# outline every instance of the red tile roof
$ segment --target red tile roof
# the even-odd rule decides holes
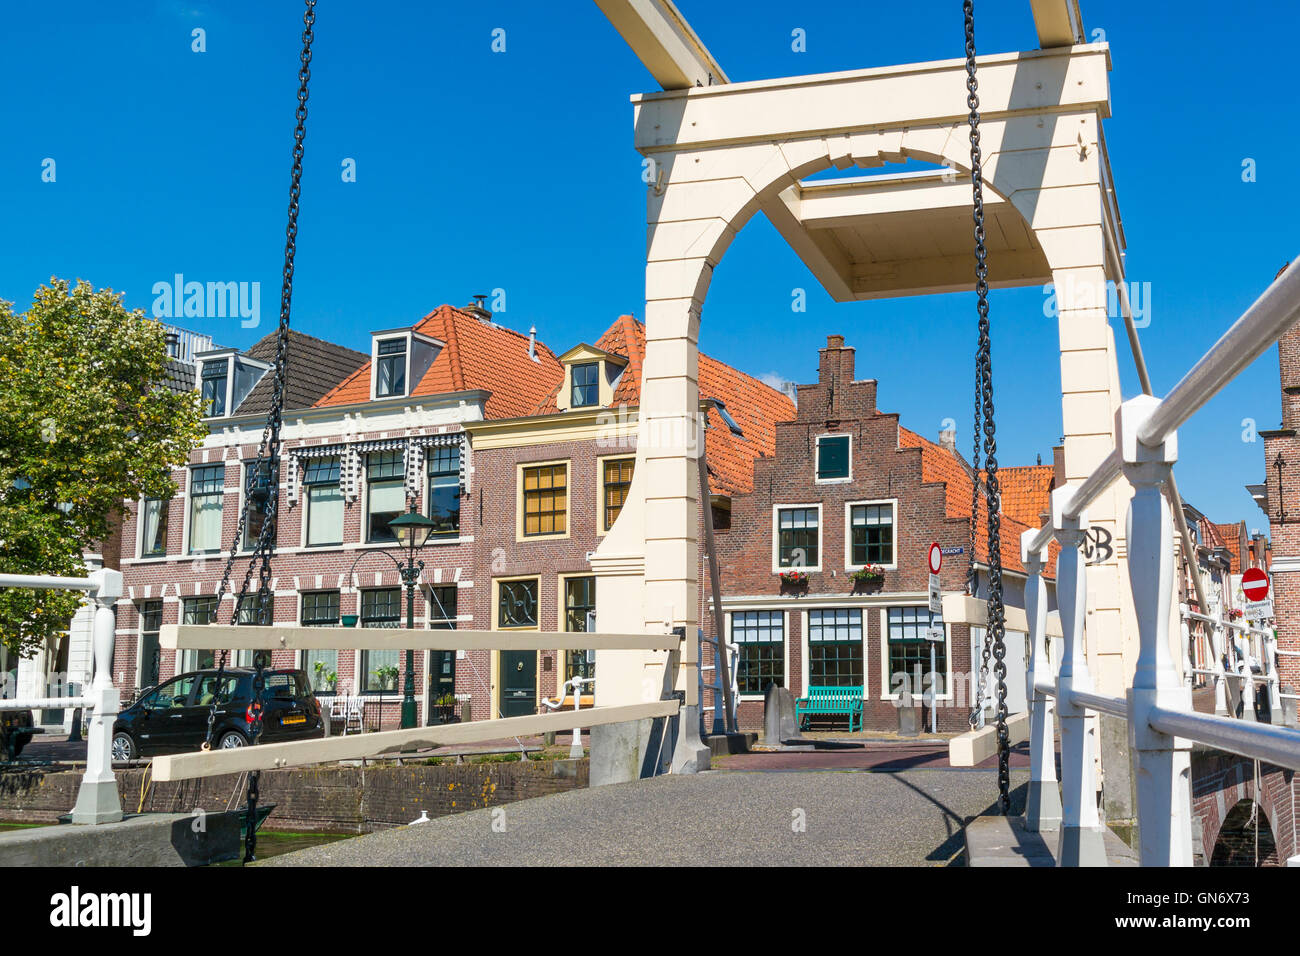
[[[699,388],[701,398],[721,401],[743,434],[734,434],[715,407],[709,410],[706,438],[706,453],[712,492],[733,495],[752,492],[754,459],[775,454],[776,422],[794,420],[796,407],[789,396],[701,352],[699,356]],[[594,343],[598,349],[628,357],[628,364],[613,393],[613,406],[639,406],[641,375],[645,352],[645,327],[631,315],[623,315]],[[534,410],[537,415],[557,414],[558,384]]]
[[[1243,569],[1240,551],[1240,525],[1236,523],[1218,524],[1207,522],[1217,533],[1221,541],[1220,546],[1225,547],[1231,556],[1230,573],[1241,573]]]
[[[945,513],[947,517],[969,520],[971,512],[972,478],[968,466],[953,452],[899,425],[899,448],[920,448],[923,482],[942,482],[945,486]],[[1000,526],[1000,549],[1003,568],[1021,574],[1025,571],[1020,552],[1020,537],[1023,532],[1041,526],[1037,520],[1030,524],[1016,518],[1003,508]],[[976,526],[976,561],[988,565],[988,546],[987,511],[984,495],[981,490],[977,507]],[[1049,546],[1049,558],[1045,576],[1054,579],[1057,547],[1054,543]],[[1011,468],[1000,471],[1024,470]]]
[[[526,415],[553,389],[564,371],[552,351],[539,341],[535,347],[536,361],[529,357],[529,337],[451,306],[443,304],[425,317],[414,327],[414,331],[446,343],[426,373],[408,394],[413,397],[476,389],[491,392],[485,407],[485,417],[492,419]],[[316,403],[318,407],[354,404],[370,400],[371,362],[367,362]]]
[[[1003,513],[1030,527],[1040,527],[1044,521],[1042,516],[1050,512],[1050,494],[1054,486],[1055,468],[1051,465],[999,467],[998,474],[1002,508]]]

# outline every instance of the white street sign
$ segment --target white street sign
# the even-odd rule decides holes
[[[1244,613],[1247,618],[1258,621],[1267,618],[1273,618],[1275,615],[1273,599],[1256,602],[1248,602],[1245,606]]]
[[[932,573],[929,576],[929,587],[928,591],[929,607],[930,612],[938,614],[942,612],[942,596],[940,588],[940,578],[938,574]]]
[[[942,625],[938,625],[927,628],[925,636],[927,640],[937,643],[942,643],[944,640],[944,629]]]

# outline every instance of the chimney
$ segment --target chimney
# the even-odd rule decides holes
[[[178,359],[180,350],[180,337],[178,333],[173,331],[168,331],[165,336],[165,342],[167,355],[171,358]]]
[[[536,354],[536,328],[534,324],[529,331],[529,341],[528,352],[529,358],[535,362],[539,361]]]
[[[490,321],[492,317],[492,313],[486,308],[485,303],[487,296],[484,294],[476,294],[471,297],[475,300],[464,307],[463,311],[467,313],[475,316],[481,321]]]
[[[956,432],[955,428],[939,430],[939,444],[944,448],[951,452],[956,453]]]

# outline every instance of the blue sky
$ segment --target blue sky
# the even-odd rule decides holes
[[[597,336],[620,312],[643,313],[644,193],[628,95],[656,88],[648,74],[589,0],[345,4],[326,0],[318,8],[293,319],[306,332],[364,349],[368,331],[410,323],[440,303],[464,304],[475,293],[505,289],[504,324],[538,334],[557,351]],[[0,209],[0,296],[23,305],[52,274],[124,291],[129,306],[151,309],[153,284],[181,273],[192,280],[261,282],[261,327],[245,330],[237,319],[191,320],[222,344],[244,346],[273,328],[278,301],[301,11],[299,2],[10,2],[0,32]],[[1085,27],[1103,30],[1113,49],[1112,116],[1105,129],[1127,236],[1129,280],[1151,283],[1151,325],[1141,333],[1158,392],[1166,391],[1297,252],[1294,212],[1300,208],[1291,41],[1300,27],[1300,7],[1279,2],[1151,4],[1084,0]],[[970,446],[974,294],[835,305],[761,215],[740,234],[715,274],[704,316],[702,348],[747,371],[809,382],[827,333],[840,332],[857,348],[858,376],[879,378],[879,405],[928,437],[954,418],[961,448]],[[961,56],[961,5],[954,0],[889,4],[679,0],[679,5],[734,81]],[[1179,481],[1185,497],[1217,520],[1267,525],[1242,486],[1263,476],[1263,445],[1242,441],[1244,418],[1274,428],[1280,419],[1276,351],[1272,349],[1182,430]],[[1056,323],[1043,317],[1040,288],[993,293],[994,363],[1001,463],[1048,461],[1061,430]],[[981,53],[1036,47],[1028,1],[978,2]],[[1126,396],[1139,390],[1120,327],[1121,370]],[[791,314],[794,288],[808,289],[807,313]],[[356,160],[357,182],[342,182],[343,158]],[[791,31],[805,30],[808,50],[792,52]],[[206,31],[206,52],[191,51],[193,29]],[[1246,158],[1256,161],[1257,181],[1241,181]],[[496,28],[505,29],[505,53],[490,49]],[[55,159],[55,182],[41,181],[46,158]]]

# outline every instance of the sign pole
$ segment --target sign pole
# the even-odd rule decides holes
[[[929,695],[931,723],[931,733],[938,734],[937,719],[936,652],[936,630],[939,635],[938,640],[942,640],[942,626],[935,628],[935,614],[942,611],[942,602],[941,585],[939,573],[942,565],[942,550],[937,542],[933,542],[928,549],[927,562],[929,573],[929,616],[926,636],[929,644],[930,658],[930,680]]]

